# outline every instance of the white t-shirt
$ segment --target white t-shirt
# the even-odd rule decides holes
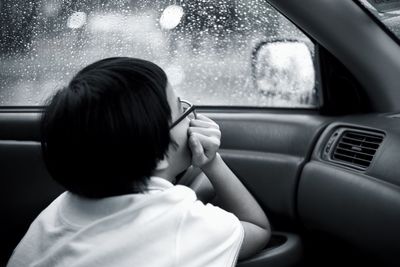
[[[127,267],[138,266],[142,267],[153,266],[157,267],[170,266],[178,267],[182,266],[189,267],[222,267],[235,265],[244,234],[242,226],[238,219],[232,214],[210,204],[205,205],[197,199],[195,193],[190,188],[179,185],[175,186],[164,179],[156,177],[151,177],[147,193],[139,194],[131,194],[95,200],[80,197],[69,192],[64,192],[45,209],[35,220],[24,237],[16,248],[7,266],[12,267],[30,266],[67,267],[99,267],[106,266]]]

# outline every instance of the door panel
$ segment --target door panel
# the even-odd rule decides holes
[[[221,151],[221,155],[233,171],[257,199],[264,208],[276,214],[294,217],[295,213],[294,200],[297,182],[297,173],[302,163],[302,159],[298,157],[274,153],[258,152],[242,150],[233,150],[225,149]]]
[[[266,210],[273,223],[274,215],[294,220],[296,213],[296,207],[295,203],[298,180],[302,167],[309,158],[315,142],[329,120],[328,118],[310,114],[295,114],[296,110],[291,112],[273,113],[206,113],[220,125],[222,136],[220,154],[235,173]]]

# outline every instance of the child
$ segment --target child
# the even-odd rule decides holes
[[[48,170],[52,177],[67,189],[37,217],[11,257],[8,266],[74,266],[78,267],[123,266],[233,266],[237,260],[249,257],[264,247],[271,235],[267,218],[258,204],[217,153],[221,135],[218,125],[206,116],[196,114],[191,104],[178,98],[169,84],[163,70],[151,62],[132,58],[120,57],[101,60],[86,67],[76,74],[68,86],[57,92],[46,109],[41,122],[43,156]],[[219,199],[221,208],[197,200],[194,192],[190,188],[175,184],[175,177],[191,165],[199,167],[211,181]]]

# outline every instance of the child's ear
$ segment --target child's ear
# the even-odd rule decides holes
[[[157,165],[155,170],[159,170],[158,171],[166,169],[169,165],[167,158],[168,157],[163,156],[165,157],[163,159],[158,161]]]

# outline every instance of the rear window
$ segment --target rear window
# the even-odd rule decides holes
[[[261,0],[210,1],[187,0],[183,1],[75,0],[45,0],[39,1],[9,0],[0,2],[1,7],[0,28],[0,106],[30,106],[43,105],[48,97],[69,81],[76,72],[86,65],[102,58],[116,56],[127,56],[141,58],[155,62],[166,71],[169,81],[178,94],[198,105],[277,107],[297,107],[314,108],[318,106],[314,72],[310,72],[301,86],[284,87],[278,84],[273,89],[273,93],[258,88],[252,73],[252,53],[259,43],[271,40],[299,40],[305,43],[313,55],[313,44],[303,33],[265,2]]]

